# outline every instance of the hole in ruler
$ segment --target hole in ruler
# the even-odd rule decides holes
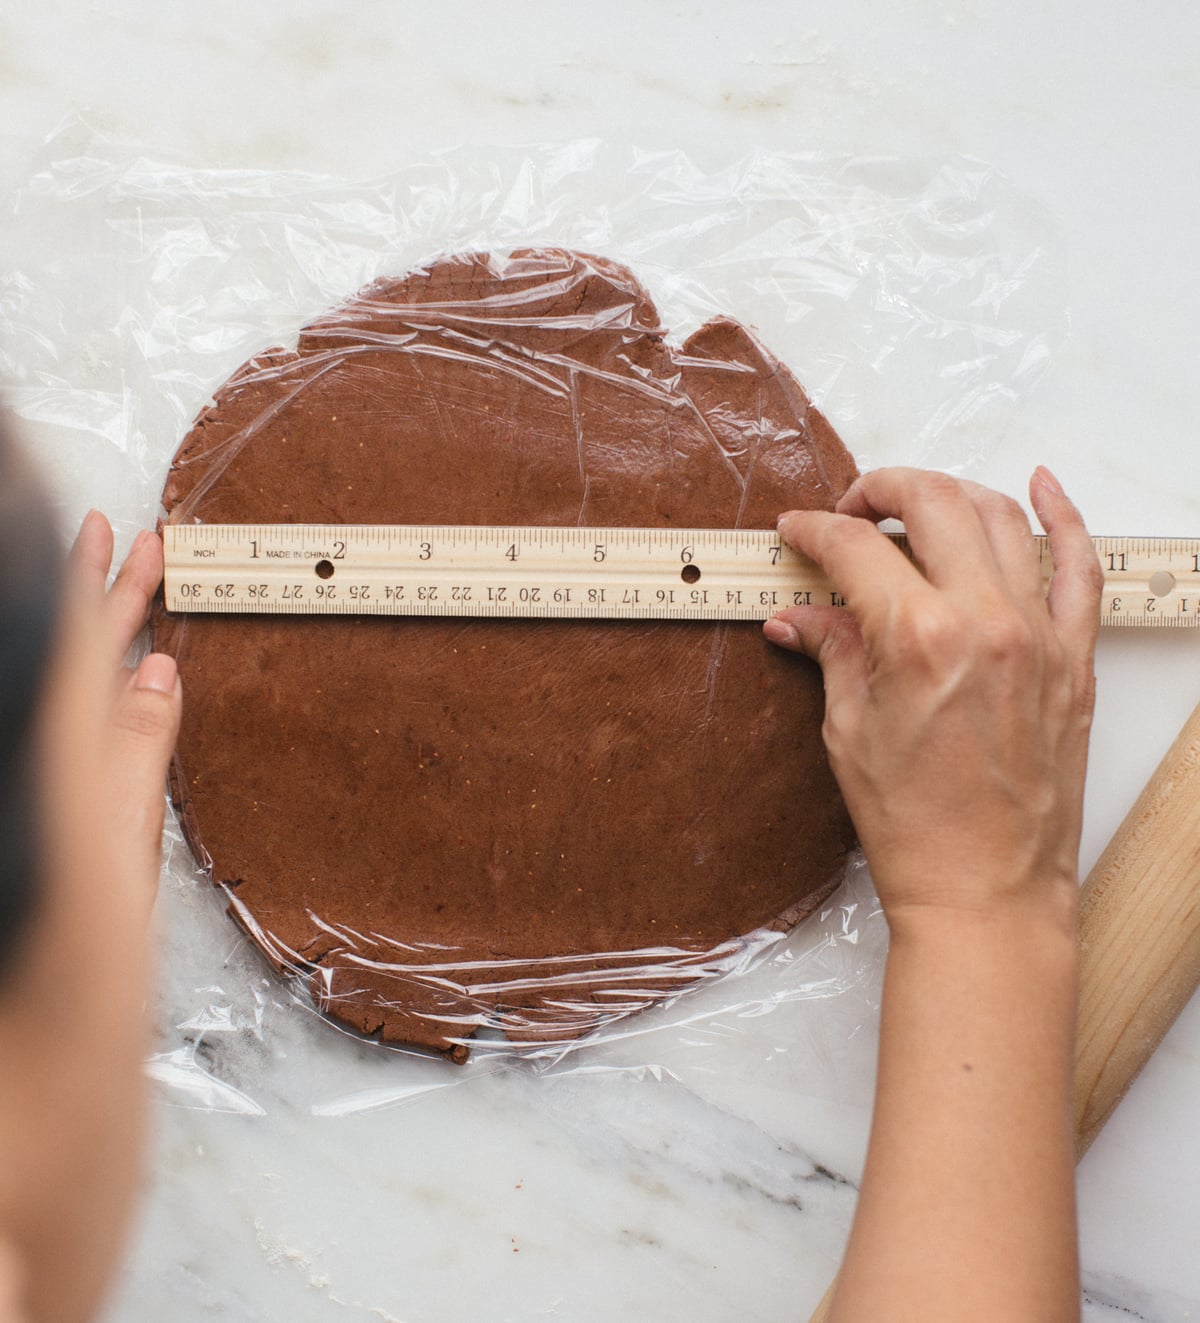
[[[315,563],[315,571],[318,577],[324,580],[332,577],[335,571],[335,567],[329,559],[323,559]]]
[[[681,573],[681,578],[685,583],[692,584],[696,583],[701,577],[701,570],[697,565],[689,563],[682,568]]]
[[[1157,572],[1150,577],[1149,584],[1150,593],[1156,597],[1164,597],[1170,593],[1176,585],[1175,577],[1167,570]]]

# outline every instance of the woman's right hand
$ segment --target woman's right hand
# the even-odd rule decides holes
[[[1093,657],[1103,579],[1093,544],[1077,511],[1047,470],[1037,470],[1029,486],[1033,506],[1049,537],[1055,572],[1047,597],[1028,520],[1015,502],[979,485],[936,473],[895,467],[866,474],[852,485],[833,512],[789,512],[778,520],[782,537],[824,569],[850,608],[803,607],[784,610],[763,626],[770,641],[813,657],[823,668],[826,692],[824,741],[892,927],[928,910],[976,912],[1032,904],[1073,924],[1084,774],[1094,692]],[[904,520],[915,564],[874,526],[889,515]]]

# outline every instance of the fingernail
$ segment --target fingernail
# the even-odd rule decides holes
[[[136,535],[131,546],[130,554],[132,554],[140,549],[152,535],[149,530],[141,529]]]
[[[1065,494],[1061,485],[1055,476],[1044,466],[1039,466],[1035,469],[1034,476],[1043,486],[1046,490],[1055,495],[1061,496]]]
[[[779,515],[776,522],[777,529],[781,528],[785,521],[786,521],[801,512],[794,510],[789,510]]]
[[[145,658],[139,666],[135,678],[135,687],[139,689],[155,691],[167,694],[173,694],[178,675],[176,662],[173,657],[160,653],[152,653]]]
[[[773,643],[783,646],[793,646],[797,644],[799,636],[795,628],[781,619],[775,618],[770,618],[763,623],[763,632],[766,638]]]

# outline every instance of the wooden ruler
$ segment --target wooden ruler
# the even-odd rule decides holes
[[[454,616],[514,618],[762,620],[787,606],[811,604],[845,606],[844,600],[817,566],[785,545],[774,530],[442,525],[168,524],[162,528],[165,557],[164,599],[171,612]],[[1122,626],[1184,627],[1200,624],[1200,539],[1100,537],[1094,539],[1105,578],[1101,623]],[[1038,539],[1046,581],[1052,566],[1044,537]],[[904,534],[888,534],[907,553]]]

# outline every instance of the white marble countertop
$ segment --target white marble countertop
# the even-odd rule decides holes
[[[47,0],[36,7],[0,0],[0,182],[19,187],[52,130],[81,113],[90,129],[191,166],[301,169],[349,179],[389,174],[446,147],[588,139],[683,151],[705,167],[760,149],[920,159],[971,156],[1000,172],[1049,220],[1071,324],[1036,387],[1018,399],[1002,440],[971,460],[970,473],[1019,495],[1035,462],[1047,461],[1077,497],[1095,532],[1195,535],[1200,529],[1194,434],[1198,400],[1192,309],[1200,302],[1194,220],[1200,200],[1194,137],[1200,122],[1200,18],[1188,5],[954,0],[651,5],[331,3],[164,5],[145,0]],[[240,975],[260,1013],[247,1019],[214,993],[192,1027],[223,1090],[207,1108],[182,1106],[170,1073],[196,1061],[161,1060],[152,1185],[108,1323],[166,1319],[524,1323],[529,1320],[805,1318],[833,1273],[849,1222],[868,1121],[872,1022],[847,1038],[828,1002],[799,1000],[723,1031],[719,1015],[705,1026],[703,1051],[668,1028],[638,1073],[618,1053],[581,1058],[590,1069],[546,1077],[523,1070],[468,1069],[447,1088],[418,1064],[373,1059],[298,1012],[255,969],[210,895],[178,885],[163,889],[167,985],[156,1015],[169,1042],[187,953],[199,943],[221,961],[213,988]],[[1200,1091],[1200,1004],[1191,1004],[1079,1168],[1086,1319],[1200,1319],[1200,1138],[1193,1120]],[[1090,866],[1200,695],[1198,641],[1184,631],[1104,637],[1082,866]],[[123,500],[119,468],[88,482],[64,475],[60,497],[69,512],[109,497],[126,530],[154,513]],[[338,1072],[351,1057],[389,1104],[337,1116]],[[881,952],[871,920],[855,953],[867,1005]],[[830,409],[853,448],[853,421]],[[176,437],[152,457],[162,473]]]

